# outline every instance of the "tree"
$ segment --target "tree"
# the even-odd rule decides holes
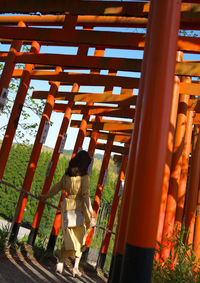
[[[26,144],[30,144],[30,137],[36,135],[38,123],[41,118],[42,113],[44,106],[43,100],[38,103],[33,99],[31,97],[32,91],[34,88],[33,86],[29,86],[29,87],[23,108],[21,114],[17,130],[15,136],[15,142],[20,143]],[[19,85],[19,79],[12,78],[9,85],[7,101],[3,110],[0,114],[0,138],[2,139],[5,133],[10,115],[15,99],[16,95]],[[16,67],[20,69],[24,68],[25,64],[17,64]],[[29,51],[28,47],[23,45],[22,52]],[[4,65],[0,63],[0,72],[2,72]]]

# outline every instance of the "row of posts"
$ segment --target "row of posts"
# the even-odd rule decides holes
[[[184,224],[190,235],[187,241],[192,244],[197,252],[199,242],[199,213],[195,222],[196,205],[199,198],[198,191],[200,154],[199,145],[200,139],[199,126],[193,126],[193,111],[188,111],[189,95],[179,95],[180,77],[174,77],[174,73],[176,60],[181,61],[182,54],[176,52],[180,17],[180,9],[181,1],[152,0],[149,16],[136,112],[134,119],[134,127],[128,158],[125,154],[122,160],[121,167],[108,223],[107,230],[112,230],[119,200],[119,187],[126,174],[124,190],[120,210],[110,271],[109,282],[151,282],[151,276],[153,259],[165,261],[173,250],[172,242],[166,240],[174,234],[174,226],[180,231],[183,220],[185,214]],[[0,179],[2,179],[4,171],[15,133],[34,66],[27,64],[23,73],[0,153]],[[42,146],[41,139],[45,123],[49,120],[54,107],[55,95],[60,86],[60,82],[52,82],[26,173],[22,189],[29,193]],[[44,193],[49,190],[59,156],[59,150],[62,139],[68,128],[72,109],[74,103],[70,101],[67,106],[51,161],[49,172],[46,178],[42,191]],[[15,66],[15,54],[21,49],[22,41],[15,40],[12,44],[5,64],[0,82],[0,90],[7,89]],[[109,139],[106,146],[93,205],[94,213],[96,217],[97,215],[103,190],[103,178],[107,169],[112,150],[113,140]],[[18,234],[27,200],[27,194],[21,194],[19,198],[15,220],[12,230],[10,241],[14,241]],[[78,149],[82,147],[89,119],[88,110],[86,106],[81,124],[72,157],[77,153]],[[45,204],[39,202],[28,241],[32,246],[35,240]],[[60,227],[60,211],[57,211],[47,249],[53,250]],[[104,264],[110,238],[110,233],[106,232],[101,251],[100,266]],[[185,206],[186,187],[189,164],[190,147],[192,136],[193,129],[192,153],[189,183],[190,193],[187,197]],[[98,137],[98,131],[93,130],[88,150],[93,157]],[[156,241],[162,244],[167,241],[167,244],[160,254],[155,253]],[[41,46],[36,42],[32,42],[31,52],[37,54]],[[78,55],[87,54],[88,49],[84,46],[79,46]],[[85,243],[90,247],[93,232],[92,228]],[[96,49],[95,56],[104,56],[104,50]],[[80,89],[78,84],[74,83],[72,92],[76,92]],[[57,71],[63,71],[58,65]],[[102,119],[96,115],[96,121]],[[25,26],[21,21],[18,26]],[[190,78],[182,78],[187,82]]]

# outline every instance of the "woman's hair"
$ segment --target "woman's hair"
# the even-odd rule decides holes
[[[76,176],[83,176],[87,174],[88,172],[88,168],[90,164],[92,159],[87,151],[81,150],[81,151],[77,153],[75,157],[70,160],[68,168],[66,170],[65,174],[71,176],[69,177]]]

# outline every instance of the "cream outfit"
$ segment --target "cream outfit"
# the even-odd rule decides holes
[[[45,194],[46,198],[52,197],[60,191],[65,190],[67,194],[65,201],[62,202],[61,207],[61,221],[62,229],[64,240],[61,249],[60,259],[76,256],[77,257],[81,257],[82,251],[81,253],[81,248],[85,243],[86,238],[90,228],[90,214],[88,209],[84,200],[85,197],[89,196],[90,191],[89,188],[89,175],[71,177],[65,174],[60,181],[52,187],[50,191]],[[82,226],[73,227],[64,229],[64,212],[69,210],[82,210],[84,213],[84,222]]]

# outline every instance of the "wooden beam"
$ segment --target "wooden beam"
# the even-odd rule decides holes
[[[107,140],[112,140],[116,142],[127,143],[129,143],[131,139],[131,134],[121,134],[109,133],[99,132],[98,135],[98,139]],[[91,137],[93,131],[89,130],[87,130],[86,133],[86,137]]]
[[[42,28],[35,28],[27,27],[29,28],[11,27],[4,27],[0,26],[0,33],[1,41],[5,39],[23,39],[26,43],[30,43],[35,40],[42,44],[50,45],[75,46],[79,46],[80,44],[84,44],[93,47],[103,48],[107,48],[144,49],[145,41],[145,34],[128,33],[104,31],[75,30],[72,34],[67,31],[62,29]],[[200,38],[196,37],[179,37],[177,49],[181,51],[196,52],[200,52]]]
[[[74,106],[73,104],[72,113],[75,114],[84,114],[86,106],[88,110],[88,115],[95,115],[111,117],[122,118],[126,118],[133,119],[133,118],[135,114],[135,109],[131,108],[128,106],[118,107],[100,106],[92,105],[94,106],[80,105],[75,104]],[[60,112],[65,112],[67,107],[67,104],[56,103],[55,102],[53,111]]]
[[[188,76],[192,76],[199,77],[200,75],[200,61],[184,61],[186,62],[176,63],[176,65],[175,74],[178,75]]]
[[[41,54],[21,53],[19,52],[16,56],[15,63],[34,64],[48,65],[55,66],[59,66],[67,68],[71,68],[78,69],[76,68],[87,69],[101,69],[119,71],[117,70],[125,71],[140,72],[142,60],[140,59],[132,59],[118,58],[104,57],[92,56],[74,55],[52,54],[45,54],[39,53]]]
[[[125,147],[113,145],[112,148],[112,152],[123,154],[126,154],[127,155],[129,151],[129,148],[127,147]],[[103,150],[105,150],[106,146],[106,144],[98,143],[97,142],[96,149]]]
[[[147,24],[148,19],[144,17],[137,17],[115,16],[107,16],[85,15],[79,15],[77,18],[77,25],[80,26],[95,27],[99,26],[114,27],[119,27],[140,28],[145,28]],[[26,15],[22,15],[18,16],[0,16],[0,25],[17,25],[19,21],[23,21],[27,26],[63,26],[65,19],[65,15]],[[188,22],[187,19],[182,19],[180,23],[180,29],[196,30],[200,30],[199,22],[194,20],[192,22]]]
[[[46,0],[40,1],[30,0],[26,2],[22,2],[18,0],[12,0],[8,1],[4,0],[0,7],[0,13],[13,13],[28,14],[31,12],[36,13],[49,14],[64,13],[68,12],[73,15],[93,15],[98,16],[102,15],[111,16],[115,15],[120,16],[125,16],[129,17],[131,16],[140,17],[144,17],[148,18],[148,15],[150,7],[150,2],[132,2],[110,1],[96,1],[64,0],[66,1],[60,0],[54,1],[50,0]],[[188,4],[182,3],[181,8],[181,19],[188,19],[186,20],[198,19],[200,18],[199,11],[200,9],[198,4]]]
[[[118,76],[93,74],[75,73],[62,72],[44,71],[33,71],[31,75],[31,79],[36,80],[56,81],[60,81],[63,85],[73,85],[74,83],[78,83],[79,85],[96,86],[107,86],[105,85],[113,86],[117,86],[122,87],[128,89],[138,88],[139,84],[139,80],[138,78],[134,78]],[[14,70],[13,74],[13,78],[21,78],[23,71],[24,70]]]
[[[91,129],[107,131],[126,131],[131,132],[133,128],[133,123],[131,122],[113,121],[112,120],[108,122],[88,122],[87,129]],[[82,121],[72,120],[71,121],[70,127],[79,128]]]
[[[133,40],[132,33],[123,33],[100,31],[78,30],[74,30],[73,33],[70,31],[62,29],[50,28],[36,28],[28,27],[30,28],[10,27],[6,27],[0,26],[0,34],[1,38],[8,39],[20,39],[33,41],[35,40],[39,42],[42,41],[50,42],[54,43],[59,42],[63,45],[70,46],[70,45],[75,46],[82,44],[93,46],[98,46],[114,48],[118,47],[119,48],[125,48],[132,49],[132,43],[134,46]],[[140,41],[141,36],[137,37]]]
[[[91,103],[89,102],[96,103],[107,103],[111,104],[112,103],[117,104],[132,105],[136,105],[137,97],[136,95],[130,95],[122,94],[122,95],[98,93],[88,93],[68,92],[57,92],[56,96],[55,94],[55,99],[58,100],[64,100],[78,102],[84,102]],[[48,91],[33,91],[32,98],[35,99],[46,99],[48,95]]]
[[[191,95],[200,96],[200,84],[198,83],[191,83],[181,82],[180,85],[180,94],[186,94]]]
[[[50,0],[46,0],[40,1],[30,0],[27,2],[23,2],[23,6],[19,0],[11,1],[3,1],[3,5],[0,5],[0,13],[17,13],[26,14],[32,12],[39,12],[43,14],[49,14],[64,13],[69,12],[73,15],[104,15],[137,16],[144,16],[148,17],[149,8],[150,4],[148,3],[134,2],[130,2],[102,1],[94,1],[64,0],[66,1],[60,0],[54,1]]]

